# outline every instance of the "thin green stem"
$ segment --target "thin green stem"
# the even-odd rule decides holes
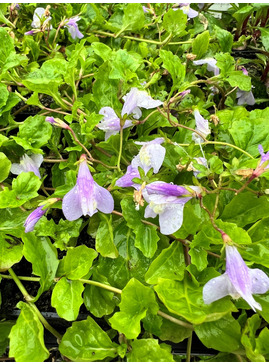
[[[15,273],[11,267],[8,271],[10,275],[18,287],[24,297],[24,299],[28,302],[32,300],[32,298],[28,293],[21,282],[20,281],[20,280]]]
[[[123,128],[121,125],[120,130],[120,146],[118,158],[117,167],[120,172],[121,170],[120,165],[122,153],[123,139]]]
[[[240,148],[236,146],[226,142],[213,141],[209,141],[207,140],[203,143],[200,144],[215,144],[228,146],[238,150],[239,151],[244,154],[248,156],[249,158],[254,159],[255,159],[252,155]]]
[[[27,291],[21,282],[20,279],[15,273],[11,267],[8,271],[10,275],[23,295],[25,300],[27,303],[32,309],[35,312],[39,319],[47,330],[51,332],[57,339],[61,340],[62,336],[62,335],[55,330],[47,321],[42,315],[36,306],[33,302],[31,302],[33,298],[29,295]],[[8,276],[4,277],[7,278],[7,277]],[[40,280],[39,277],[38,280]]]
[[[188,337],[187,345],[186,360],[186,362],[190,362],[191,358],[191,354],[192,338],[192,332],[189,338]]]
[[[115,287],[100,283],[100,282],[89,280],[83,279],[79,279],[80,282],[92,285],[108,290],[117,294],[121,294],[122,292],[122,290],[115,288]]]
[[[34,303],[30,302],[28,302],[28,303],[33,310],[36,314],[38,317],[40,321],[46,329],[52,333],[58,340],[60,340],[62,339],[62,335],[50,325],[47,321],[42,315],[40,311],[38,309]]]
[[[168,320],[174,323],[184,327],[188,329],[193,330],[193,326],[190,324],[186,322],[175,318],[159,310],[159,311],[156,313],[160,316],[167,319]]]

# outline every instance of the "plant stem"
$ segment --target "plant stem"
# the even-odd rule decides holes
[[[120,126],[120,146],[118,158],[117,167],[120,172],[121,170],[120,165],[122,152],[123,140],[123,128],[124,127]]]
[[[108,290],[117,294],[121,294],[122,292],[122,290],[118,289],[115,287],[100,283],[100,282],[90,280],[82,279],[77,280],[80,281],[80,282],[92,285]]]
[[[186,360],[186,362],[190,362],[191,357],[191,353],[192,337],[192,332],[189,338],[188,337],[187,345]]]
[[[193,330],[193,326],[190,324],[186,322],[175,318],[159,310],[157,313],[158,313],[158,315],[174,323],[184,327],[188,329]]]
[[[11,267],[8,271],[10,275],[23,295],[26,302],[32,309],[35,312],[39,319],[47,330],[51,332],[58,340],[61,340],[62,336],[62,335],[55,330],[47,321],[42,315],[36,306],[33,302],[31,302],[33,298],[29,295],[27,291],[21,282],[20,279],[15,273]],[[38,280],[40,280],[39,277]]]

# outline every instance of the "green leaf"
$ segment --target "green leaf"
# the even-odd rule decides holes
[[[7,177],[8,177],[11,166],[11,163],[4,153],[0,152],[0,182],[4,181]]]
[[[112,54],[112,49],[108,46],[107,45],[100,42],[93,42],[91,45],[92,48],[94,52],[95,53],[105,61],[109,60]]]
[[[216,65],[220,68],[221,72],[221,76],[226,77],[233,71],[234,71],[235,65],[235,61],[233,57],[228,53],[219,53],[217,54],[216,54],[215,58],[217,61]]]
[[[0,233],[0,273],[2,270],[2,272],[7,270],[20,261],[23,255],[22,251],[23,247],[22,243],[17,239],[10,235],[6,235],[2,233]]]
[[[164,278],[174,280],[181,280],[184,278],[185,262],[183,250],[182,243],[178,242],[179,241],[174,241],[168,248],[163,250],[151,264],[145,276],[146,282],[150,284],[157,284],[160,278]]]
[[[102,256],[111,258],[115,258],[119,255],[116,247],[114,243],[113,229],[112,224],[112,218],[111,214],[110,216],[106,214],[100,214],[100,216],[102,220],[98,228],[96,236],[96,251],[100,253]]]
[[[79,279],[83,277],[88,274],[94,260],[98,255],[95,250],[94,250],[83,245],[73,248],[69,248],[65,257],[60,261],[59,268],[57,272],[57,276],[61,276],[65,275],[69,279],[74,280]]]
[[[141,223],[142,224],[137,224],[137,228],[134,230],[135,234],[135,247],[137,247],[144,255],[144,256],[149,258],[153,257],[157,249],[157,242],[159,241],[159,237],[156,230],[156,227],[148,225]]]
[[[37,190],[38,191],[42,183],[38,177],[32,172],[21,172],[18,177],[12,181],[12,187],[13,189],[16,193],[16,198],[20,200],[28,200],[38,196]]]
[[[14,52],[14,42],[13,40],[7,32],[5,28],[1,27],[0,30],[0,42],[2,45],[1,49],[0,50],[0,68],[4,68],[3,67],[8,57],[13,50]]]
[[[248,224],[255,222],[260,219],[264,217],[269,217],[269,202],[265,196],[258,197],[250,192],[243,192],[234,197],[230,203],[226,205],[222,214],[221,219],[226,221],[235,223],[239,226],[243,227]]]
[[[169,9],[169,11],[165,13],[162,24],[164,29],[173,34],[173,36],[178,36],[183,35],[187,24],[187,15],[184,14],[182,10],[179,10],[181,9],[175,11],[171,9]]]
[[[15,323],[15,321],[12,321],[9,320],[5,321],[1,321],[0,324],[0,355],[2,355],[6,350],[9,343],[9,334],[12,327]]]
[[[201,341],[206,347],[215,349],[215,350],[232,353],[237,351],[241,346],[240,340],[241,338],[241,331],[240,324],[233,318],[231,314],[229,314],[216,321],[203,323],[195,327],[195,332]]]
[[[42,93],[53,96],[53,97],[57,97],[58,93],[58,88],[63,82],[63,77],[66,73],[67,69],[67,64],[68,64],[65,60],[57,58],[52,59],[48,60],[43,63],[40,69],[35,70],[26,76],[28,77],[21,81],[29,90],[39,92],[37,93]]]
[[[6,105],[9,95],[9,91],[7,90],[7,86],[3,84],[0,84],[0,111],[1,113],[1,109]]]
[[[196,36],[192,44],[192,53],[196,55],[197,56],[196,59],[200,59],[207,51],[209,44],[210,35],[208,30]]]
[[[0,218],[0,232],[11,233],[15,234],[15,236],[20,236],[20,232],[24,231],[23,223],[25,222],[26,218],[25,212],[18,208],[16,209],[5,209],[1,211]]]
[[[241,7],[239,10],[232,14],[233,17],[237,20],[238,24],[238,28],[240,29],[242,24],[243,24],[244,20],[252,13],[253,9],[254,8],[250,5],[248,5]]]
[[[23,249],[23,253],[26,259],[32,264],[33,274],[40,276],[40,287],[36,296],[34,300],[37,300],[43,292],[49,289],[55,277],[59,262],[57,258],[57,250],[51,243],[49,238],[43,237],[36,237],[34,233],[22,233],[22,239],[24,244]]]
[[[146,360],[150,362],[174,362],[173,357],[171,353],[171,347],[166,344],[158,344],[158,340],[152,339],[142,339],[138,340],[134,340],[131,345],[132,349],[127,355],[127,362],[142,362]]]
[[[140,30],[144,27],[145,19],[145,15],[141,4],[137,3],[130,3],[124,8],[123,25],[123,29],[127,30],[127,29],[133,32],[139,31]]]
[[[9,356],[14,357],[17,362],[42,362],[49,357],[49,352],[46,348],[44,342],[44,331],[43,326],[33,310],[28,304],[23,302],[19,302],[17,306],[21,311],[16,323],[12,328],[9,336],[10,340],[10,345]]]
[[[163,318],[163,322],[161,327],[161,331],[160,335],[158,335],[161,340],[164,341],[170,341],[176,343],[178,343],[191,336],[193,332],[192,330],[179,325]]]
[[[217,301],[209,305],[204,304],[202,296],[202,287],[197,287],[186,275],[185,280],[181,282],[164,279],[159,281],[159,283],[154,288],[162,302],[163,302],[170,312],[180,316],[194,324],[200,324],[207,321],[214,321],[219,319],[228,313],[235,310],[235,307],[227,297]]]
[[[140,323],[141,319],[145,317],[148,310],[154,314],[156,314],[158,310],[158,305],[154,293],[152,289],[143,285],[139,281],[134,278],[132,278],[123,290],[121,295],[120,312],[116,312],[109,321],[112,327],[118,331],[124,333],[127,338],[130,339],[136,338],[139,334],[141,330]]]
[[[61,341],[59,348],[62,355],[75,362],[80,361],[84,362],[101,361],[106,358],[112,359],[118,356],[118,352],[121,348],[120,346],[112,342],[108,335],[101,329],[93,319],[89,316],[86,320],[73,323],[71,328],[68,328]]]
[[[233,36],[230,32],[215,25],[214,27],[214,31],[217,39],[220,45],[221,51],[224,52],[231,52],[232,47],[233,43]]]
[[[45,121],[45,116],[37,115],[33,117],[32,116],[28,117],[19,128],[19,133],[13,139],[26,150],[32,150],[37,153],[40,152],[39,148],[44,145],[46,145],[51,136],[52,131],[52,127],[49,123]]]
[[[247,357],[252,361],[255,362],[264,362],[266,361],[262,354],[257,350],[256,345],[257,340],[255,337],[256,332],[259,328],[261,323],[261,320],[258,314],[255,314],[247,320],[246,324],[243,330],[242,335],[241,341],[245,348]],[[264,332],[260,340],[259,341],[259,347],[263,346],[263,341],[265,337],[269,337],[268,333]],[[268,341],[267,343],[267,349],[268,347]]]
[[[160,50],[160,58],[162,59],[163,63],[163,67],[168,70],[168,71],[171,75],[173,82],[173,86],[172,90],[174,90],[180,87],[184,80],[186,71],[185,67],[180,60],[180,58],[172,53],[172,52],[164,50]]]
[[[110,72],[112,72],[113,66],[108,64],[106,61],[102,66],[100,66],[96,75],[95,76],[96,80],[93,85],[93,98],[97,108],[99,111],[102,107],[107,106],[112,107],[114,110],[121,109],[122,106],[119,101],[117,96],[119,88],[119,80],[110,79]],[[109,141],[111,145],[111,138],[110,136]],[[118,74],[118,71],[115,73]],[[118,148],[117,151],[118,153]]]
[[[142,62],[142,59],[139,55],[139,59],[136,57],[129,53],[125,50],[119,49],[115,54],[112,60],[110,61],[112,68],[109,75],[109,79],[118,79],[127,81],[133,78],[137,78],[137,76],[135,72],[139,66]]]
[[[251,78],[243,73],[242,71],[233,71],[232,73],[231,71],[227,80],[232,87],[237,87],[244,91],[250,91],[251,89]]]
[[[258,148],[258,144],[262,144],[265,150],[269,150],[269,136],[266,130],[268,123],[268,108],[262,110],[256,110],[250,111],[249,118],[242,116],[238,116],[233,122],[228,130],[233,139],[232,143],[239,147],[243,149],[255,157],[259,156]]]
[[[84,303],[86,307],[94,316],[98,317],[102,317],[105,315],[110,315],[114,310],[117,301],[113,299],[114,293],[102,288],[96,286],[90,285],[86,285],[83,296],[84,300]],[[98,273],[94,272],[91,278],[93,280],[99,282],[103,284],[109,285],[109,283],[105,277]]]
[[[131,199],[127,198],[122,200],[121,203],[122,211],[123,215],[127,222],[127,226],[133,229],[136,237],[135,240],[135,247],[142,251],[145,256],[151,258],[156,251],[159,238],[155,227],[144,224],[141,220],[142,217],[140,212],[135,209],[134,203]]]
[[[82,224],[83,219],[79,219],[74,221],[70,221],[61,219],[57,226],[53,220],[49,220],[44,216],[36,223],[36,236],[49,236],[55,240],[54,246],[63,250],[65,250],[71,238],[78,237],[80,233],[80,229]]]
[[[78,281],[74,281],[68,280],[63,276],[56,284],[52,292],[51,303],[52,307],[54,307],[60,317],[68,321],[72,321],[77,319],[79,312],[80,307],[83,302],[83,300],[81,296],[83,291],[84,291],[84,287],[82,283]]]
[[[265,28],[262,28],[260,29],[261,33],[261,40],[264,47],[267,52],[269,49],[269,30]]]

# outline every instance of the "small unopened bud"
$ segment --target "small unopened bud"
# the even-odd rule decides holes
[[[45,121],[46,121],[55,126],[61,127],[61,128],[69,130],[71,129],[69,125],[62,121],[61,119],[57,118],[50,117],[46,117]]]
[[[185,169],[187,165],[185,164],[183,165],[179,163],[180,164],[176,165],[177,170],[181,172],[181,171]]]

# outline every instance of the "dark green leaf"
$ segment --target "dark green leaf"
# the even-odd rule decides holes
[[[111,215],[109,216],[105,214],[100,214],[102,220],[98,228],[96,236],[96,251],[100,253],[102,256],[112,258],[116,258],[118,255],[118,251],[114,243],[113,229],[112,224],[112,217]]]

